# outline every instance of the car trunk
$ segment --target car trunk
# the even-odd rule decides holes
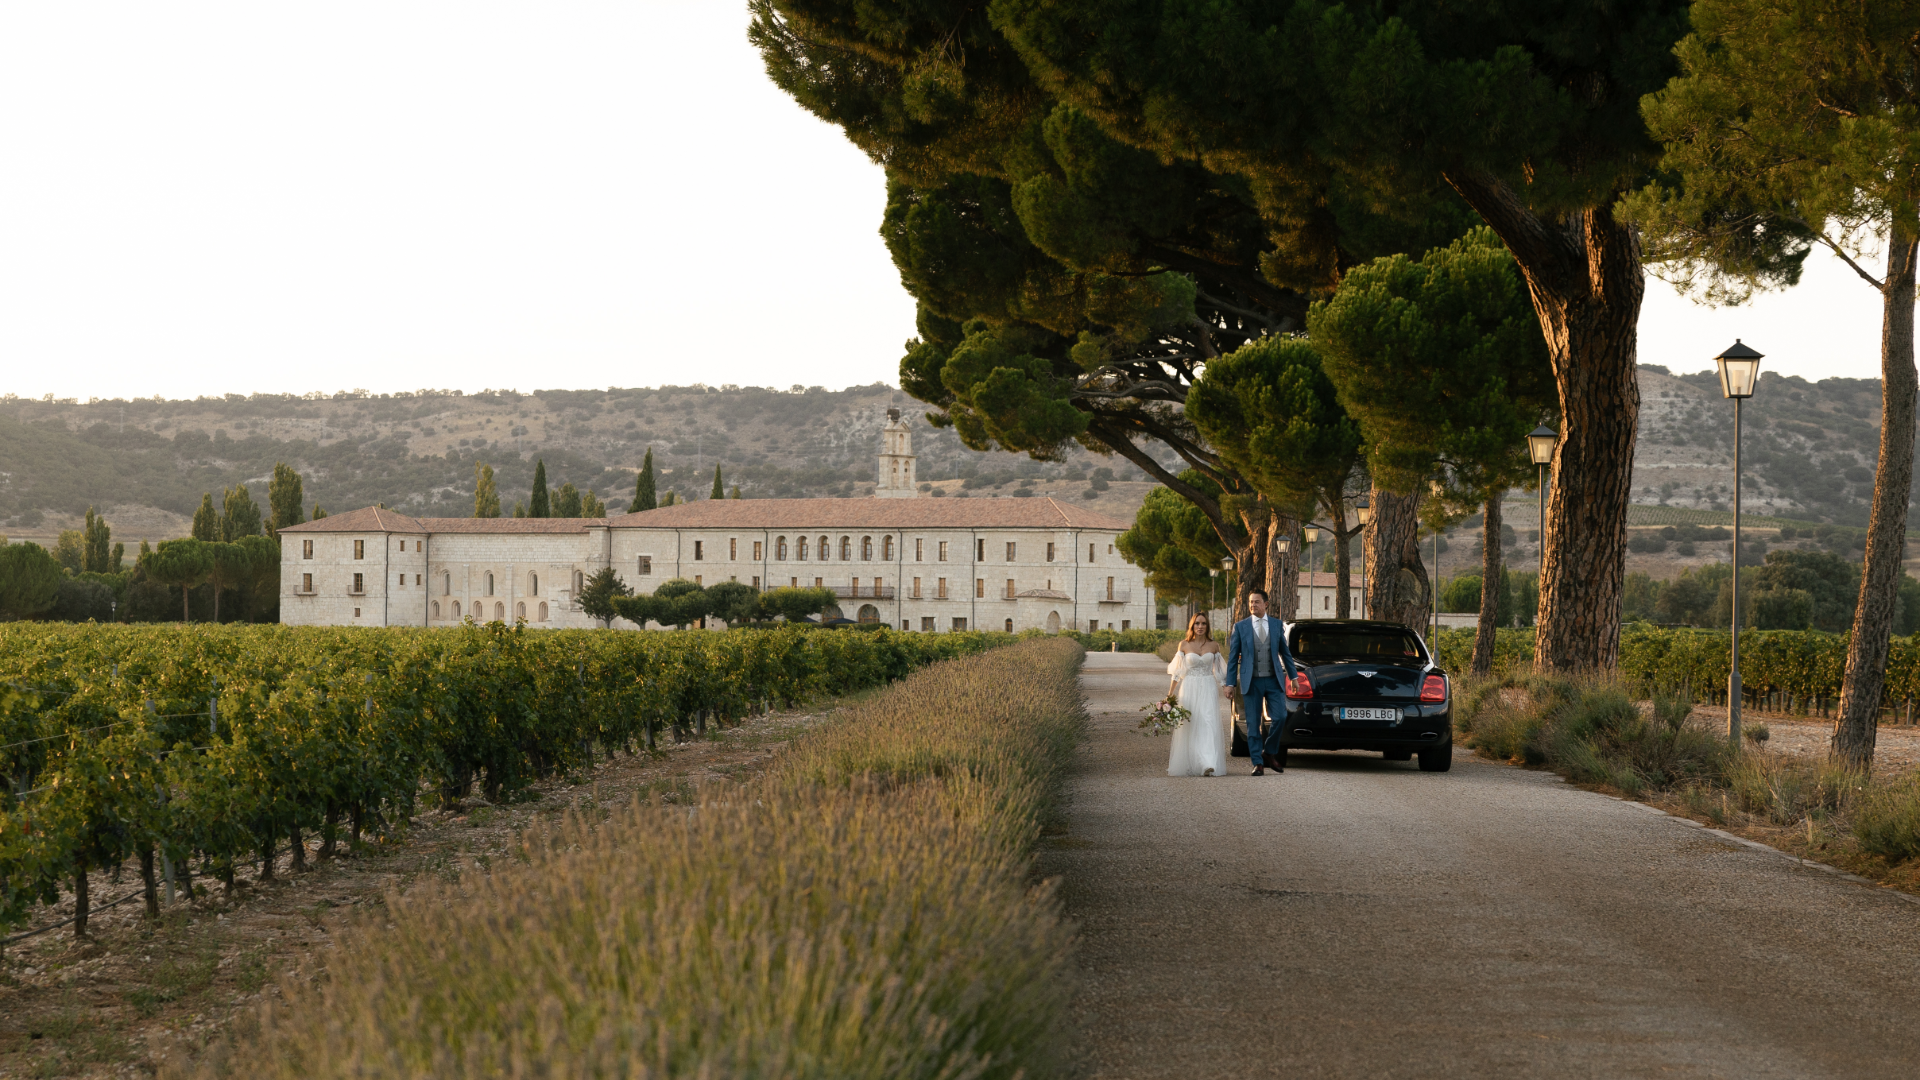
[[[1423,667],[1373,662],[1309,663],[1307,670],[1313,685],[1315,698],[1341,702],[1393,701],[1402,702],[1418,700],[1423,679]]]

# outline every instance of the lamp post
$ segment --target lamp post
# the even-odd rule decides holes
[[[1542,424],[1527,436],[1528,449],[1531,460],[1538,468],[1537,502],[1538,536],[1542,571],[1544,571],[1544,543],[1545,539],[1544,512],[1545,468],[1551,463],[1557,443],[1557,433]]]
[[[1317,558],[1317,543],[1322,530],[1316,525],[1308,525],[1303,528],[1303,537],[1310,550],[1309,561]],[[1313,608],[1312,603],[1314,596],[1314,570],[1310,562],[1308,570],[1309,577],[1308,590],[1308,618],[1315,618],[1317,609]]]
[[[1231,574],[1236,563],[1231,556],[1222,557],[1220,564],[1223,580],[1223,604],[1225,608],[1229,625],[1232,623],[1234,611],[1233,607],[1234,591],[1231,580]]]
[[[1209,622],[1211,625],[1211,613],[1213,609],[1212,605],[1216,602],[1216,582],[1219,576],[1220,572],[1218,568],[1210,567],[1208,571],[1210,576],[1209,597]]]
[[[1730,679],[1728,690],[1728,740],[1736,752],[1741,746],[1741,702],[1742,692],[1739,653],[1740,614],[1739,597],[1739,560],[1741,552],[1741,405],[1755,390],[1761,354],[1737,340],[1715,359],[1724,396],[1734,402],[1734,526],[1732,550]]]
[[[1280,565],[1283,571],[1285,558],[1291,550],[1291,539],[1287,537],[1279,537],[1274,542],[1274,555],[1281,560]],[[1269,580],[1276,580],[1284,581],[1284,573],[1276,574],[1269,570]],[[1268,599],[1270,610],[1275,603],[1274,598],[1270,596]],[[1296,583],[1296,591],[1294,597],[1294,603],[1297,609],[1298,592]]]
[[[1368,614],[1369,585],[1367,555],[1369,541],[1368,528],[1371,522],[1372,512],[1368,495],[1363,494],[1355,497],[1354,504],[1356,519],[1361,529],[1363,548],[1362,554],[1363,558],[1361,608],[1363,617]]]

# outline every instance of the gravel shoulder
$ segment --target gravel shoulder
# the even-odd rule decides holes
[[[1165,691],[1164,665],[1144,656],[1092,654],[1082,677],[1094,723],[1072,782],[1063,827],[1048,838],[1040,859],[1083,935],[1072,1056],[1082,1077],[1238,1076],[1375,1077],[1579,1075],[1741,1077],[1883,1076],[1907,1073],[1920,1050],[1907,1005],[1920,990],[1920,906],[1899,893],[1847,881],[1625,801],[1577,789],[1548,774],[1489,763],[1458,750],[1452,773],[1430,774],[1367,754],[1298,754],[1282,776],[1165,777],[1166,741],[1134,734],[1139,707]]]

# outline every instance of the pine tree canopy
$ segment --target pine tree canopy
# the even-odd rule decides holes
[[[547,518],[552,516],[550,499],[551,495],[548,486],[544,460],[537,460],[530,494],[527,505],[527,516],[533,518]]]
[[[587,518],[603,518],[608,516],[607,508],[594,494],[590,489],[581,493],[581,506],[579,516]]]
[[[562,484],[556,493],[552,508],[554,517],[570,519],[584,517],[582,495],[571,481]]]
[[[630,513],[654,509],[658,506],[652,447],[648,447],[642,465],[637,475],[634,499],[629,509]]]

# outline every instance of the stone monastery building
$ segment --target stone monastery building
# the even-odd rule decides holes
[[[417,518],[374,506],[282,529],[281,621],[293,625],[451,626],[468,619],[560,628],[595,626],[574,601],[586,578],[608,565],[637,593],[650,593],[667,580],[686,578],[705,584],[734,580],[761,589],[795,586],[831,586],[846,617],[921,631],[973,629],[1119,629],[1154,626],[1154,602],[1140,571],[1118,555],[1114,541],[1130,524],[1049,498],[920,498],[909,430],[890,409],[874,498],[700,500],[607,519]]]

